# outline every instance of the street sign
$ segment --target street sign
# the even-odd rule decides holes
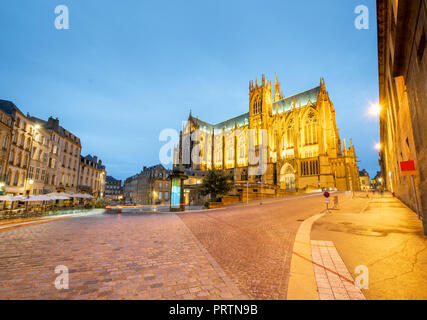
[[[328,198],[327,198],[323,201],[327,204],[331,203],[330,202],[330,199]]]
[[[325,191],[323,194],[325,198],[329,198],[330,196],[329,192]]]
[[[415,163],[412,159],[411,161],[406,161],[400,162],[400,166],[402,175],[407,176],[411,176],[416,175],[416,172]]]

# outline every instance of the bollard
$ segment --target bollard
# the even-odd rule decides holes
[[[334,196],[334,208],[337,209],[338,208],[339,200],[338,196]]]

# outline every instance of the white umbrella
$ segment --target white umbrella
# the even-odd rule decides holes
[[[20,201],[21,198],[19,197],[17,197],[4,195],[2,196],[0,196],[0,201]]]
[[[42,195],[32,195],[28,197],[24,197],[21,201],[28,202],[36,202],[49,201],[54,200],[53,198],[48,196]]]
[[[52,199],[50,200],[67,200],[71,199],[67,196],[57,195],[59,196],[48,196]]]
[[[51,198],[51,200],[68,200],[70,198],[70,194],[69,194],[62,192],[54,192],[44,195],[47,196]]]
[[[74,198],[90,199],[95,198],[91,195],[87,194],[78,193],[76,194],[71,194],[70,196]]]

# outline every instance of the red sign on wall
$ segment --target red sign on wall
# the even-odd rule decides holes
[[[412,175],[416,175],[416,172],[415,163],[412,159],[411,161],[406,161],[400,162],[400,166],[402,174],[403,175],[408,175],[408,176]]]

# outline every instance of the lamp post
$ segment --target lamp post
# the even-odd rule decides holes
[[[28,182],[28,183],[30,187],[30,189],[31,189],[33,184],[34,184],[34,180],[30,179]],[[28,200],[29,196],[30,196],[30,192],[31,190],[28,190],[26,191],[27,199]],[[26,201],[26,211],[28,211],[28,203],[29,201],[27,201]]]
[[[29,171],[32,154],[32,149],[34,141],[34,137],[36,137],[37,130],[40,128],[40,125],[36,124],[35,127],[35,129],[31,136],[31,141],[30,148],[28,156],[28,161],[26,171],[26,178],[29,178],[28,177]],[[27,184],[27,179],[25,181],[24,189],[26,192]],[[34,183],[34,180],[30,179],[28,182],[32,181],[31,185],[32,184]]]

